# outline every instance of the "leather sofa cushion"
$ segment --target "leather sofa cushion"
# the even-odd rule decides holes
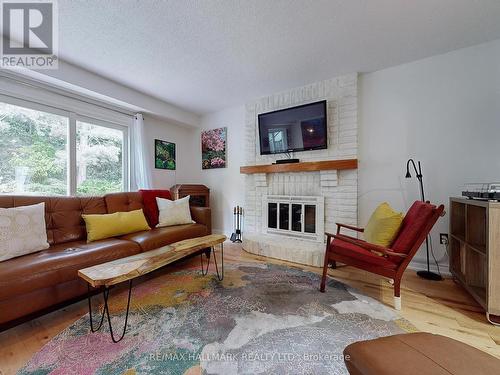
[[[86,239],[85,223],[81,217],[82,214],[107,214],[105,201],[103,197],[51,197],[29,196],[0,196],[0,207],[7,208],[37,204],[43,202],[45,203],[45,216],[47,232],[47,238],[50,245],[58,244]]]
[[[37,289],[44,288],[78,278],[77,271],[80,269],[142,252],[137,243],[113,238],[94,242],[88,244],[84,241],[78,241],[55,245],[46,250],[0,262],[0,300]]]
[[[412,333],[395,335],[366,341],[362,341],[351,344],[344,349],[346,367],[351,375],[374,375],[378,374],[391,375],[421,375],[425,374],[440,375],[481,375],[500,374],[500,360],[488,354],[468,345],[444,336],[427,333]]]
[[[209,234],[207,226],[195,223],[196,224],[189,224],[158,228],[153,229],[149,231],[144,231],[130,234],[119,237],[122,239],[133,241],[139,245],[143,251],[148,251],[179,241],[191,238],[204,236]]]
[[[107,213],[124,212],[136,210],[145,208],[143,206],[142,197],[139,192],[122,192],[118,193],[114,193],[105,195],[104,198],[107,208]]]
[[[9,328],[9,323],[17,318],[28,315],[53,306],[84,295],[87,293],[87,283],[82,279],[78,279],[40,289],[34,289],[26,293],[11,296],[10,298],[3,300],[0,299],[0,331]]]

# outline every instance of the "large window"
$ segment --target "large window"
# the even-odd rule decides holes
[[[76,126],[76,149],[77,171],[77,194],[84,195],[93,195],[106,193],[123,191],[124,180],[123,171],[123,156],[124,136],[123,131],[116,129],[101,126],[89,123],[77,121]]]
[[[11,103],[0,101],[0,194],[64,195],[68,194],[87,195],[96,195],[127,190],[128,186],[128,132],[127,127],[79,116],[75,114],[16,100]]]

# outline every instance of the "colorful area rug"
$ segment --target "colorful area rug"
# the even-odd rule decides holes
[[[198,268],[193,268],[194,261],[136,286],[133,290],[128,330],[123,341],[112,344],[107,327],[96,333],[90,333],[87,314],[53,339],[38,352],[19,373],[40,375],[45,374],[247,374],[347,374],[342,355],[343,348],[352,342],[400,333],[413,329],[409,323],[398,316],[395,311],[339,282],[330,279],[326,293],[319,293],[319,275],[293,268],[263,263],[226,264],[225,280],[219,283],[213,275],[202,277]],[[126,305],[126,290],[111,297],[111,311],[116,331],[120,331]]]

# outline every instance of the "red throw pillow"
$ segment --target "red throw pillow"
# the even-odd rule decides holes
[[[172,200],[171,195],[169,190],[149,190],[141,189],[139,191],[142,197],[144,209],[144,213],[149,224],[152,229],[159,223],[159,212],[156,200],[156,197]]]

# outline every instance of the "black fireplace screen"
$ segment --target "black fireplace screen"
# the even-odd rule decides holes
[[[268,227],[276,229],[277,227],[277,203],[268,203]]]
[[[280,203],[279,206],[279,229],[288,230],[289,230],[289,207],[290,205],[286,203]]]
[[[314,205],[304,205],[304,232],[309,233],[316,233],[316,206]]]
[[[272,203],[268,203],[267,211],[268,217],[268,228],[295,231],[295,232],[316,233],[316,206],[307,204]]]

